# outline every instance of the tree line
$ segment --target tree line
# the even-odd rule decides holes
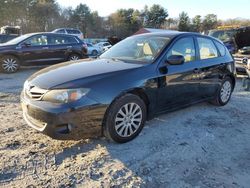
[[[178,18],[170,18],[167,9],[157,4],[150,6],[152,7],[145,6],[143,10],[137,10],[132,8],[128,9],[120,9],[106,17],[102,17],[95,11],[91,11],[89,7],[85,4],[80,4],[74,9],[71,7],[63,8],[54,0],[3,0],[0,4],[0,26],[9,25],[20,25],[23,33],[38,32],[51,31],[56,28],[67,27],[78,28],[84,33],[85,37],[94,38],[103,38],[112,36],[116,36],[120,38],[124,38],[131,35],[141,28],[145,27],[167,29],[173,29],[181,31],[206,32],[211,29],[213,29],[221,25],[250,25],[250,20],[244,19],[239,19],[219,20],[215,14],[209,14],[203,17],[199,15],[192,18],[190,18],[186,12],[181,12]]]

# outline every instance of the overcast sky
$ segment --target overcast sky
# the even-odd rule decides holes
[[[88,5],[92,11],[98,11],[100,16],[107,16],[111,13],[115,12],[117,9],[124,8],[132,8],[142,10],[145,5],[151,6],[153,4],[159,4],[168,10],[170,17],[177,17],[182,10],[188,13],[190,17],[192,17],[198,14],[203,16],[204,15],[211,13],[217,14],[219,19],[236,18],[238,17],[250,19],[250,0],[56,0],[61,6],[66,7],[70,6],[74,8],[81,3]]]

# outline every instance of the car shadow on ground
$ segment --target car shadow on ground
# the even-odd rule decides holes
[[[63,179],[71,182],[68,188],[79,184],[88,187],[93,182],[92,187],[130,186],[129,185],[148,187],[248,187],[250,178],[250,152],[249,139],[250,131],[248,123],[250,122],[249,99],[249,94],[241,89],[233,97],[229,104],[223,107],[216,107],[206,103],[199,104],[180,110],[158,116],[147,123],[139,136],[130,142],[123,144],[117,144],[109,141],[103,137],[72,142],[53,140],[39,133],[34,134],[34,130],[23,124],[23,119],[11,125],[22,127],[11,130],[5,131],[4,142],[11,146],[19,141],[18,147],[3,148],[7,156],[11,156],[19,162],[11,168],[8,159],[5,166],[0,171],[0,186],[2,182],[20,181],[24,180],[28,183],[36,175],[35,184],[49,176],[55,179],[48,181],[47,185],[50,185],[50,181],[60,181],[62,185],[66,185]],[[18,104],[20,89],[25,79],[33,72],[28,69],[17,82],[14,75],[0,76],[0,84],[6,84],[3,79],[12,79],[11,85],[5,85],[8,91],[0,92],[3,97],[0,101],[8,105],[10,103]],[[26,167],[26,163],[31,163],[30,168]],[[21,114],[20,108],[14,112]],[[61,187],[57,183],[55,187]],[[12,88],[19,85],[17,89]]]

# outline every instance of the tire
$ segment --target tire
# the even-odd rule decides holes
[[[71,61],[75,61],[80,59],[81,58],[80,55],[76,54],[71,54],[70,56],[69,54],[68,60]]]
[[[146,117],[146,106],[143,100],[137,96],[132,94],[126,94],[113,102],[110,107],[106,113],[106,117],[103,124],[103,128],[104,134],[109,140],[120,143],[124,143],[129,141],[135,138],[141,131],[145,123]]]
[[[99,53],[95,50],[93,50],[91,54],[93,56],[97,56],[98,54]]]
[[[229,101],[230,100],[233,89],[232,79],[228,77],[226,77],[222,82],[220,87],[216,94],[215,98],[211,103],[218,106],[222,106],[226,105]]]
[[[5,57],[1,58],[0,63],[1,67],[0,68],[4,73],[13,73],[17,72],[20,68],[20,63],[19,59],[14,56],[9,55],[7,56],[3,56]]]

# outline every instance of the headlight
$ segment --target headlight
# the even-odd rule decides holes
[[[43,101],[47,101],[55,103],[67,103],[79,100],[82,97],[86,95],[89,91],[89,89],[85,88],[81,89],[64,89],[52,90],[48,92],[44,95],[42,99]]]

